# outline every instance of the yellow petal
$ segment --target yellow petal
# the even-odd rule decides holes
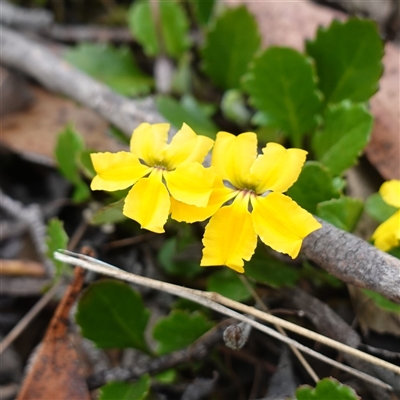
[[[198,135],[187,125],[183,124],[182,128],[174,135],[170,144],[168,144],[164,152],[164,163],[169,169],[173,169],[182,163],[191,162],[197,162],[202,163],[207,154],[212,148],[214,141],[211,139],[204,136]]]
[[[212,215],[226,202],[233,198],[238,193],[230,188],[225,187],[220,177],[216,177],[213,189],[206,207],[198,207],[180,202],[171,197],[171,218],[179,222],[184,222],[191,223],[199,221],[203,221]]]
[[[151,168],[141,164],[138,158],[134,154],[127,152],[107,153],[95,153],[91,154],[91,159],[95,170],[97,174],[92,181],[91,186],[91,190],[101,190],[112,191],[124,189],[134,184],[136,181],[150,172]]]
[[[257,236],[253,227],[251,215],[248,210],[249,194],[245,195],[239,194],[231,205],[225,206],[218,210],[210,220],[205,230],[203,241],[204,246],[203,253],[203,257],[201,261],[201,266],[225,265],[240,273],[244,272],[244,260],[249,260],[253,254],[257,243]]]
[[[141,123],[133,132],[130,143],[130,148],[132,153],[142,160],[149,166],[161,165],[163,160],[163,152],[166,146],[170,124],[165,123],[155,124]]]
[[[169,194],[165,186],[162,182],[162,174],[160,170],[154,170],[149,177],[140,179],[129,192],[125,200],[123,211],[124,215],[140,223],[142,228],[158,233],[164,232],[164,226],[168,217],[170,206],[170,199]]]
[[[303,165],[306,159],[307,152],[300,149],[286,149],[278,143],[268,143],[266,147],[263,150],[263,154],[258,156],[251,169],[252,176],[258,183],[256,189],[257,193],[261,194],[269,190],[280,192],[285,192],[298,179]]]
[[[255,133],[250,132],[242,133],[238,137],[226,132],[218,132],[217,137],[212,154],[212,165],[216,170],[216,171],[224,180],[228,180],[231,184],[240,189],[248,187],[249,175],[250,169],[257,155],[257,137]]]
[[[397,208],[400,208],[400,180],[391,180],[382,184],[382,185],[379,191],[381,195],[385,202]]]
[[[216,174],[212,168],[207,168],[196,162],[192,162],[194,163],[182,164],[173,171],[164,171],[164,176],[169,190],[172,197],[179,201],[190,205],[194,205],[200,207],[205,207],[208,203],[214,183]]]
[[[293,259],[297,256],[301,248],[302,242],[305,237],[312,232],[320,228],[321,224],[309,213],[288,197],[279,193],[269,193],[266,197],[252,196],[251,201],[253,208],[252,216],[255,231],[260,237],[263,242],[278,252],[289,254]]]
[[[375,242],[374,243],[376,247],[384,251],[387,251],[391,249],[400,245],[400,210],[399,210],[387,220],[378,226],[372,237]]]

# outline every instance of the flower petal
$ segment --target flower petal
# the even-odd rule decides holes
[[[400,208],[400,180],[391,180],[382,184],[382,185],[379,191],[384,201],[388,204],[393,206],[397,208]]]
[[[201,266],[225,265],[240,273],[244,272],[244,260],[249,260],[253,254],[257,243],[257,236],[253,227],[251,215],[248,208],[249,195],[245,195],[239,194],[231,205],[223,207],[215,213],[206,227],[203,242],[204,246],[203,253],[203,257],[201,261]]]
[[[203,221],[212,215],[226,202],[232,199],[238,192],[226,187],[225,187],[221,179],[217,177],[214,184],[214,187],[210,196],[209,201],[206,207],[198,207],[180,202],[171,197],[171,218],[179,222],[184,222],[191,223],[199,221]]]
[[[168,137],[168,133],[170,125],[166,123],[152,124],[146,123],[142,123],[134,130],[131,138],[130,145],[131,152],[146,163],[149,166],[161,165],[163,160],[163,152],[166,147]]]
[[[128,194],[125,200],[123,211],[124,215],[140,223],[141,227],[157,233],[164,233],[164,226],[168,217],[170,206],[170,199],[169,194],[165,186],[162,182],[162,174],[160,170],[154,170],[149,177],[140,179]]]
[[[134,184],[138,180],[150,172],[151,168],[141,164],[138,158],[134,154],[127,152],[112,153],[107,152],[103,153],[95,153],[91,154],[91,158],[94,168],[97,173],[91,183],[91,190],[101,190],[112,191],[124,189]]]
[[[394,214],[387,220],[377,227],[372,237],[374,241],[375,246],[383,251],[387,251],[391,249],[400,245],[400,210]]]
[[[216,174],[212,168],[207,168],[196,162],[192,162],[194,163],[182,164],[173,171],[164,171],[164,177],[171,195],[175,199],[184,203],[201,207],[205,207],[209,200],[212,190]]]
[[[240,189],[248,187],[249,175],[250,169],[257,155],[257,137],[255,133],[250,132],[242,133],[238,137],[226,132],[218,132],[217,137],[212,154],[212,165],[216,170],[216,171],[224,180],[228,180],[231,184]]]
[[[288,197],[279,193],[270,193],[266,197],[252,196],[251,201],[253,208],[252,217],[255,231],[260,237],[263,242],[278,252],[289,254],[293,259],[297,256],[301,248],[302,242],[305,237],[312,232],[320,228],[321,224],[309,213]]]
[[[307,152],[301,149],[286,149],[278,143],[268,143],[266,147],[263,150],[263,154],[258,156],[251,169],[251,173],[255,180],[259,182],[256,188],[257,193],[261,194],[269,190],[277,192],[285,192],[298,179],[303,165],[306,159]]]
[[[212,148],[214,141],[207,137],[196,134],[187,124],[183,124],[182,128],[174,135],[170,144],[168,144],[164,152],[164,163],[170,170],[185,162],[197,162],[202,163],[207,154]]]

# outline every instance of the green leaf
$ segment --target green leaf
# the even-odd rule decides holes
[[[194,10],[194,13],[199,24],[204,26],[207,25],[213,13],[215,2],[215,0],[191,0],[190,3]]]
[[[251,294],[247,288],[240,279],[237,273],[229,269],[225,268],[215,272],[209,276],[207,283],[207,290],[218,293],[233,300],[241,302],[247,300],[251,298]]]
[[[188,312],[202,311],[200,312],[203,314],[207,316],[210,310],[204,306],[203,306],[198,303],[182,298],[177,298],[174,302],[171,307],[173,309],[182,310]]]
[[[127,219],[122,213],[125,199],[123,198],[102,208],[95,213],[92,219],[91,223],[95,225],[99,225],[111,223],[116,223],[124,221]]]
[[[226,119],[235,123],[239,125],[244,125],[248,124],[251,116],[249,111],[246,106],[245,100],[241,91],[234,89],[232,89],[225,92],[222,98],[221,103],[221,110],[223,115]]]
[[[288,191],[286,194],[298,203],[301,207],[314,214],[315,214],[317,208],[317,204],[324,201],[330,200],[334,198],[339,198],[340,194],[338,190],[336,189],[329,171],[325,166],[318,162],[313,161],[306,162],[298,179]]]
[[[379,192],[370,195],[365,204],[365,210],[368,215],[377,221],[381,223],[385,221],[393,215],[397,210],[397,208],[393,206],[386,203]]]
[[[55,155],[60,171],[65,178],[71,182],[74,186],[73,201],[80,202],[87,200],[90,196],[90,191],[87,185],[81,178],[79,168],[79,161],[83,150],[84,152],[85,146],[82,137],[78,134],[72,126],[69,125],[58,135],[55,150]]]
[[[312,143],[317,159],[322,163],[329,168],[333,175],[340,175],[347,169],[356,163],[358,157],[368,142],[371,134],[373,122],[373,118],[366,108],[363,104],[353,104],[349,101],[345,100],[338,104],[330,105],[325,112],[323,129],[319,131],[314,135]]]
[[[143,47],[145,53],[149,56],[156,56],[159,52],[159,46],[158,42],[150,5],[148,1],[134,1],[129,9],[128,16],[128,25],[134,37]]]
[[[158,96],[156,102],[159,112],[174,126],[179,130],[184,122],[187,124],[198,134],[210,137],[214,139],[219,129],[209,117],[194,97],[187,95],[182,97],[180,102],[168,96]]]
[[[256,251],[251,260],[245,264],[245,274],[249,277],[260,283],[267,284],[271,286],[279,288],[285,286],[292,286],[296,283],[300,276],[299,271],[285,263],[271,256],[264,251],[262,251],[262,247],[260,245],[256,250]]]
[[[296,400],[361,400],[361,398],[357,396],[356,392],[350,387],[342,384],[334,378],[324,378],[318,382],[315,389],[309,386],[300,386],[296,391]]]
[[[363,203],[361,200],[344,196],[338,199],[334,199],[322,202],[317,205],[316,215],[340,229],[350,232],[354,230],[361,215],[363,210]]]
[[[118,382],[110,382],[100,388],[100,393],[99,400],[145,400],[148,396],[150,389],[150,383],[151,383],[149,375],[145,374],[146,375],[141,376],[139,380],[134,383]]]
[[[378,90],[378,82],[383,70],[382,60],[384,48],[383,43],[379,35],[376,23],[370,20],[363,20],[355,18],[351,18],[344,22],[334,20],[328,28],[320,28],[314,41],[308,42],[306,46],[308,54],[314,58],[319,79],[319,87],[324,94],[326,103],[336,103],[346,99],[356,102],[365,102]]]
[[[192,63],[193,57],[191,53],[187,52],[180,58],[177,67],[176,71],[172,77],[171,86],[171,91],[176,94],[182,95],[186,94],[190,94],[192,90],[193,82]]]
[[[157,259],[164,269],[168,274],[173,275],[184,276],[190,278],[196,275],[201,272],[200,260],[191,260],[179,259],[179,256],[183,249],[178,249],[179,245],[177,237],[172,237],[166,240],[159,251]]]
[[[159,342],[158,353],[162,355],[173,351],[178,350],[191,344],[213,327],[214,324],[207,320],[201,313],[195,312],[191,314],[180,310],[173,310],[170,315],[159,320],[154,327],[153,332],[153,337]]]
[[[301,139],[304,134],[311,131],[316,125],[321,103],[316,87],[314,72],[310,59],[293,49],[280,47],[270,47],[254,60],[245,81],[245,86],[250,96],[250,101],[262,112],[262,118],[258,115],[258,120],[262,120],[268,126],[281,129],[291,137],[295,146],[301,147]]]
[[[160,16],[159,24],[166,53],[171,57],[178,58],[190,47],[190,41],[188,33],[189,27],[189,22],[181,5],[175,1],[158,1]],[[143,47],[146,54],[150,56],[154,56],[161,53],[160,44],[159,45],[153,17],[151,5],[149,1],[138,1],[133,3],[129,10],[128,19],[128,24],[135,38]]]
[[[132,289],[126,284],[118,281],[108,280],[103,280],[94,283],[86,290],[79,301],[76,316],[76,320],[82,331],[82,335],[91,340],[100,348],[125,348],[132,347],[143,351],[149,354],[149,350],[145,340],[144,335],[150,313],[144,306],[140,295]]]
[[[311,264],[307,260],[303,260],[302,268],[300,271],[301,277],[306,278],[311,281],[313,285],[317,287],[321,287],[330,286],[336,288],[343,288],[344,284],[341,280],[335,277],[324,270],[317,268]]]
[[[109,86],[114,90],[119,93],[126,96],[135,96],[147,94],[151,91],[153,84],[153,79],[149,76],[143,73],[137,65],[129,48],[124,46],[117,48],[108,44],[102,44],[82,43],[75,47],[70,49],[64,54],[64,58],[69,62],[93,77]]]
[[[223,89],[227,89],[240,88],[242,76],[246,73],[249,64],[260,45],[260,38],[256,21],[253,15],[249,12],[245,6],[228,9],[216,19],[215,23],[206,36],[204,47],[202,53],[204,64],[204,70],[214,83]]]
[[[85,149],[80,153],[79,161],[79,165],[81,169],[85,176],[89,179],[93,179],[96,174],[96,172],[94,169],[92,161],[90,155],[95,151],[91,150]]]
[[[61,275],[65,267],[64,263],[60,261],[55,259],[53,253],[60,249],[67,249],[69,238],[65,231],[63,226],[63,222],[56,218],[53,218],[48,222],[47,227],[47,235],[46,240],[47,248],[47,255],[53,262],[56,268],[56,275],[59,276]]]
[[[163,384],[171,384],[175,382],[177,378],[177,371],[174,369],[169,369],[159,373],[154,376],[154,379]]]
[[[380,294],[376,292],[366,289],[362,289],[363,293],[368,297],[373,300],[376,305],[384,310],[391,312],[400,313],[400,305],[393,302],[389,300]]]
[[[388,251],[387,250],[388,254],[389,254],[399,259],[400,259],[400,246],[392,248]]]

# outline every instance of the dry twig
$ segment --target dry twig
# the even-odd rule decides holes
[[[92,258],[67,251],[53,253],[55,258],[63,262],[90,270],[143,286],[162,291],[185,298],[203,305],[220,313],[247,323],[259,330],[287,344],[291,344],[303,352],[350,373],[359,378],[391,390],[391,387],[378,379],[335,361],[305,346],[294,340],[280,334],[274,330],[245,316],[238,312],[231,310],[233,309],[237,310],[273,324],[279,325],[288,330],[292,331],[333,348],[344,353],[354,356],[386,369],[394,372],[400,375],[400,367],[372,356],[363,352],[316,333],[294,324],[248,306],[229,299],[216,293],[200,291],[132,274],[113,266]]]

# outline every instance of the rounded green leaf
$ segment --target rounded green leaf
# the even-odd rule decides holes
[[[319,82],[319,87],[324,94],[326,103],[336,103],[346,99],[356,102],[365,102],[378,90],[378,82],[383,70],[382,60],[384,48],[375,22],[368,20],[363,20],[355,18],[351,18],[345,22],[334,20],[328,28],[320,28],[314,41],[308,42],[306,46],[307,52],[315,60]]]
[[[314,135],[312,143],[314,151],[318,160],[323,164],[329,168],[333,175],[340,175],[347,169],[356,163],[359,156],[368,143],[372,129],[373,122],[373,118],[366,108],[363,104],[354,104],[346,100],[336,105],[332,105],[327,108],[324,117],[324,127]]]
[[[145,53],[149,56],[156,56],[159,52],[159,45],[157,39],[154,23],[151,12],[151,8],[148,1],[137,1],[132,3],[128,15],[128,25],[134,37],[143,47]]]
[[[188,35],[189,23],[185,13],[181,5],[175,1],[162,1],[158,2],[160,17],[160,25],[163,43],[166,53],[172,57],[178,58],[187,50],[190,45],[190,40]],[[154,56],[161,53],[160,45],[158,41],[157,35],[154,23],[154,18],[150,1],[142,0],[143,1],[134,2],[129,10],[128,21],[129,26],[135,38],[143,47],[146,54],[150,56]]]
[[[165,241],[159,251],[157,259],[166,272],[171,275],[185,276],[190,278],[196,275],[202,271],[200,264],[200,260],[186,259],[183,257],[178,257],[182,254],[179,248],[178,237],[171,237]]]
[[[207,25],[213,13],[214,7],[214,6],[216,2],[215,0],[193,0],[189,2],[193,9],[197,20],[201,25]]]
[[[150,313],[144,306],[140,295],[123,282],[111,280],[104,280],[94,283],[87,289],[79,300],[76,317],[76,321],[81,328],[83,336],[91,340],[100,348],[136,348],[145,352],[149,352],[144,336],[144,332],[147,324]]]
[[[160,355],[174,351],[190,345],[206,332],[213,327],[213,323],[209,321],[199,312],[190,313],[180,310],[173,310],[170,315],[159,320],[154,327],[153,332],[153,337],[159,342],[158,351]]]
[[[93,216],[91,223],[95,225],[99,225],[111,223],[117,223],[123,221],[127,219],[122,212],[125,199],[121,199],[117,201],[107,205],[96,212]]]
[[[237,273],[232,270],[226,268],[218,271],[209,276],[207,284],[207,290],[209,291],[216,292],[224,296],[236,301],[243,301],[247,300],[252,297],[249,291],[240,279]]]
[[[316,215],[340,229],[350,232],[354,230],[361,215],[363,210],[363,203],[361,200],[344,196],[338,199],[334,199],[322,202],[317,205]]]
[[[340,194],[335,186],[331,175],[328,169],[320,163],[315,161],[306,162],[298,179],[291,188],[290,187],[286,194],[299,204],[303,208],[312,213],[315,214],[317,208],[317,204],[324,201],[330,200],[334,198],[339,198]]]
[[[299,271],[291,266],[273,257],[261,250],[259,245],[251,260],[245,264],[245,274],[260,283],[267,284],[274,287],[292,286],[296,283],[300,276]]]
[[[381,223],[385,221],[393,215],[397,210],[397,208],[386,203],[379,192],[370,195],[365,204],[365,209],[368,215],[377,221]]]
[[[357,395],[355,391],[350,387],[342,384],[338,381],[333,378],[325,378],[320,381],[316,385],[315,389],[309,386],[300,386],[296,391],[296,400],[362,400]]]
[[[147,94],[151,89],[153,85],[153,79],[149,76],[143,73],[137,65],[131,51],[128,47],[121,47],[117,48],[111,45],[99,44],[83,43],[70,49],[64,54],[64,58],[69,62],[93,77],[103,82],[122,95],[131,96],[136,96],[142,94]]]
[[[156,100],[156,104],[159,111],[172,125],[178,129],[180,129],[183,123],[187,124],[198,134],[206,136],[214,139],[219,129],[218,128],[207,114],[204,109],[195,98],[189,95],[186,95],[182,97],[180,102],[169,96],[158,96]]]
[[[260,38],[256,21],[253,15],[249,12],[245,6],[241,6],[234,8],[229,8],[215,20],[215,23],[207,34],[202,52],[205,73],[209,76],[214,83],[223,89],[228,89],[239,88],[241,84],[241,78],[247,71],[249,63],[260,46]]]
[[[48,222],[47,229],[46,242],[48,250],[47,251],[47,255],[53,262],[56,268],[56,273],[58,276],[62,274],[65,264],[60,261],[55,259],[53,253],[60,249],[67,249],[67,246],[69,239],[64,229],[63,222],[57,218],[53,218]]]
[[[316,125],[321,102],[317,91],[315,75],[310,59],[293,49],[280,47],[270,47],[254,60],[249,73],[246,77],[245,86],[250,96],[251,102],[261,111],[263,123],[267,126],[278,128],[282,130],[291,137],[296,146],[301,146],[301,136],[312,130]]]
[[[148,396],[150,389],[150,378],[147,374],[142,376],[139,380],[134,383],[118,382],[112,382],[108,383],[100,388],[100,393],[99,400],[145,400]]]
[[[81,179],[79,167],[81,154],[85,147],[82,137],[76,131],[71,125],[67,125],[63,131],[58,134],[55,150],[55,156],[60,170],[63,176],[74,185],[73,201],[80,202],[87,200],[90,196],[90,191],[86,183]]]

